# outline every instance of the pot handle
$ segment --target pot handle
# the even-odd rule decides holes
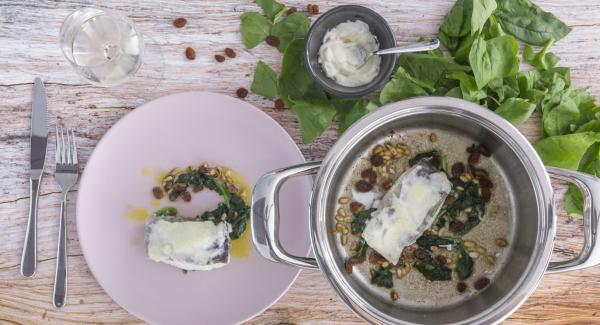
[[[252,199],[251,222],[253,244],[262,256],[272,261],[308,269],[319,269],[315,258],[294,256],[288,253],[281,245],[279,238],[279,192],[282,184],[289,178],[317,173],[322,162],[310,162],[273,171],[261,176],[254,187]]]
[[[584,199],[583,224],[584,222],[584,245],[582,250],[578,256],[569,260],[550,263],[546,272],[549,273],[554,273],[575,270],[593,266],[600,264],[600,230],[599,226],[600,214],[600,179],[588,174],[555,167],[546,167],[549,175],[554,178],[572,183],[579,187],[583,193]]]

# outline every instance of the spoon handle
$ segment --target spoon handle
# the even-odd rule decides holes
[[[380,50],[374,53],[377,55],[391,54],[404,53],[417,52],[433,50],[438,48],[440,43],[436,37],[432,39],[427,41],[391,48]]]

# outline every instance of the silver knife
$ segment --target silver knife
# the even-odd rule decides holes
[[[40,78],[36,78],[34,84],[33,90],[32,113],[30,143],[30,206],[29,215],[23,250],[20,270],[22,275],[28,277],[32,277],[36,270],[36,235],[37,213],[37,206],[40,181],[43,173],[47,145],[48,129],[47,98],[43,83]]]

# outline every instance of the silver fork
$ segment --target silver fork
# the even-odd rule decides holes
[[[67,274],[66,235],[66,223],[67,195],[72,186],[76,184],[78,177],[78,169],[77,150],[75,142],[75,135],[73,129],[67,129],[66,134],[66,141],[62,127],[56,127],[56,160],[55,178],[62,190],[61,213],[59,224],[59,231],[55,277],[53,296],[53,305],[58,308],[64,306],[66,296]]]

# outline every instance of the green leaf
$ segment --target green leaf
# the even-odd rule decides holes
[[[540,140],[533,145],[544,164],[557,167],[565,168],[573,170],[577,170],[580,162],[584,154],[590,146],[600,140],[600,133],[592,132],[584,132],[550,137]]]
[[[353,217],[351,224],[351,230],[352,234],[359,234],[363,232],[366,226],[367,221],[372,217],[372,213],[377,209],[372,208],[371,209],[363,210]]]
[[[552,38],[558,41],[569,33],[571,29],[551,13],[543,11],[529,0],[497,0],[498,6],[495,14],[504,30],[526,43],[540,46]]]
[[[576,133],[587,132],[600,132],[600,120],[592,120],[580,126],[576,131]]]
[[[546,136],[553,136],[566,134],[570,132],[570,127],[579,120],[580,114],[576,104],[570,97],[565,94],[563,94],[559,104],[548,110],[543,110],[543,128]]]
[[[462,71],[451,73],[450,78],[457,80],[459,80],[460,84],[460,91],[461,89],[462,98],[479,104],[479,101],[487,96],[486,92],[478,88],[474,76],[469,75]]]
[[[503,35],[486,41],[480,37],[475,40],[469,54],[469,61],[475,77],[478,88],[480,89],[487,85],[489,81],[495,79],[513,75],[518,72],[519,62],[517,55],[518,51],[518,45],[515,39],[508,35]]]
[[[326,101],[313,101],[309,102],[307,101],[299,100],[292,102],[291,109],[299,120],[302,137],[302,141],[305,143],[311,142],[323,133],[331,124],[333,119],[336,114],[336,111],[334,106]]]
[[[310,27],[310,20],[302,13],[297,12],[288,16],[284,19],[278,22],[273,26],[272,33],[275,36],[279,39],[279,43],[278,50],[283,53],[291,42],[296,39],[300,39],[305,37]]]
[[[451,275],[452,271],[448,268],[446,266],[442,265],[434,259],[428,259],[430,260],[419,261],[415,262],[413,266],[417,270],[428,280],[433,281],[447,281],[452,279]]]
[[[371,279],[371,283],[377,286],[388,288],[392,288],[393,286],[393,276],[390,270],[384,268],[380,266],[379,269],[371,269],[370,271]]]
[[[598,177],[600,176],[600,143],[595,143],[589,148],[583,156],[579,165],[578,170],[589,174]],[[565,196],[564,207],[567,214],[573,217],[581,218],[583,214],[583,195],[577,186],[571,184]]]
[[[265,40],[265,38],[269,35],[271,30],[272,24],[267,18],[260,14],[256,12],[248,12],[241,15],[241,23],[240,30],[243,43],[246,48],[251,49],[255,47]]]
[[[453,71],[468,71],[471,69],[467,66],[463,66],[451,61],[450,59],[429,54],[417,53],[409,53],[407,54],[403,54],[398,57],[398,64],[409,74],[415,79],[422,82],[422,86],[427,86],[431,91],[440,84],[440,80]],[[401,73],[397,71],[396,74]]]
[[[254,93],[265,97],[271,99],[275,98],[277,95],[277,76],[274,70],[273,70],[267,65],[264,62],[260,61],[257,64],[254,75],[253,81],[251,85],[251,91]]]
[[[534,67],[541,70],[546,70],[554,67],[558,63],[560,59],[554,54],[547,51],[553,43],[555,39],[549,39],[539,53],[535,53],[532,47],[526,44],[523,51],[523,59],[528,63]]]
[[[292,106],[292,100],[326,101],[327,99],[325,94],[315,83],[308,73],[304,65],[303,53],[304,47],[304,39],[296,39],[290,43],[284,54],[283,58],[281,71],[278,82],[279,96],[283,99],[287,106]]]
[[[156,211],[154,214],[157,217],[171,216],[175,216],[178,214],[178,210],[176,208],[172,207],[165,207]]]
[[[406,98],[418,96],[423,96],[427,95],[426,90],[421,86],[409,75],[406,72],[402,67],[398,67],[398,69],[390,81],[385,85],[380,94],[379,101],[380,99],[381,104],[385,104]]]
[[[519,126],[527,120],[535,109],[536,105],[531,103],[525,99],[519,98],[509,98],[506,100],[494,111],[515,126]]]
[[[273,22],[275,22],[285,11],[285,5],[284,5],[273,0],[256,0],[256,3],[262,8],[265,15]]]
[[[362,238],[361,238],[357,245],[357,248],[356,248],[354,257],[364,257],[366,254],[367,250],[369,247],[365,240]]]
[[[333,102],[332,102],[336,109],[339,122],[338,133],[341,135],[349,127],[368,112],[367,107],[367,100],[338,100]]]
[[[473,260],[465,249],[464,247],[460,246],[459,250],[460,256],[456,264],[455,270],[460,280],[464,280],[471,276],[473,272],[474,264]]]
[[[471,29],[471,20],[473,9],[473,1],[469,0],[457,0],[454,5],[451,9],[449,13],[446,15],[442,24],[440,27],[440,31],[446,36],[451,37],[459,37],[467,35]]]
[[[471,18],[471,26],[470,30],[472,35],[478,33],[484,26],[486,22],[490,17],[497,7],[497,4],[495,0],[473,0],[473,10]]]
[[[455,87],[446,92],[445,96],[458,98],[462,99],[462,91],[460,87]]]
[[[582,193],[576,185],[570,185],[565,195],[563,205],[566,213],[570,216],[576,218],[583,218],[583,208],[584,202]]]

